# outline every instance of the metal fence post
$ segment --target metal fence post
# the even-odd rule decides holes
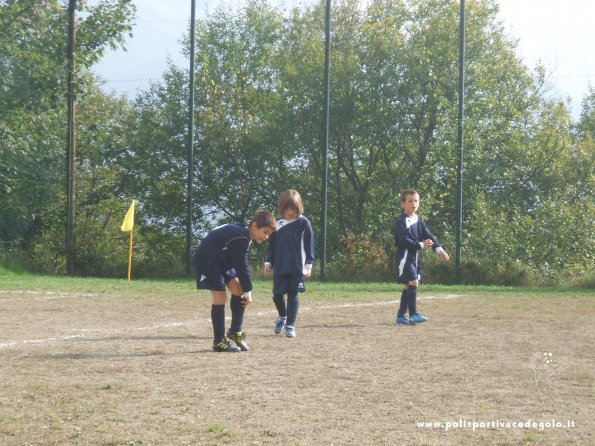
[[[464,76],[465,72],[464,68],[465,54],[465,0],[460,0],[460,18],[459,41],[459,64],[458,107],[458,153],[457,178],[456,227],[456,282],[460,284],[462,280],[461,267],[462,222],[463,196],[463,163],[464,131],[463,127],[464,121]]]
[[[323,170],[322,199],[321,232],[320,263],[321,279],[326,280],[326,255],[327,233],[328,185],[328,150],[329,128],[329,118],[330,100],[329,96],[330,84],[330,41],[331,37],[330,32],[331,4],[331,0],[327,0],[326,4],[325,25],[325,59],[324,82],[324,111],[323,134]]]
[[[67,135],[66,169],[67,183],[67,238],[66,243],[67,271],[68,275],[74,275],[74,226],[75,204],[75,151],[76,145],[75,122],[75,115],[76,107],[74,87],[75,85],[75,64],[74,59],[76,36],[76,0],[69,0],[69,4],[68,13],[69,17],[68,40],[68,65],[67,84],[68,112]]]

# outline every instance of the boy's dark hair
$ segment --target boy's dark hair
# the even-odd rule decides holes
[[[407,197],[411,195],[419,195],[419,193],[414,189],[409,188],[411,189],[406,189],[401,192],[400,197],[400,201],[402,202],[406,201]]]
[[[258,210],[251,219],[250,224],[255,223],[257,228],[260,229],[266,227],[268,227],[276,231],[277,227],[277,223],[273,213],[267,210]]]

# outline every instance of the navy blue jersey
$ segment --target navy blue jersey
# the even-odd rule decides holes
[[[198,247],[192,260],[192,264],[196,269],[197,278],[208,273],[220,274],[222,275],[232,269],[234,269],[242,287],[243,291],[247,292],[253,289],[251,278],[248,265],[248,249],[251,243],[248,228],[240,224],[225,224],[214,229],[207,234]]]
[[[432,247],[435,250],[442,247],[437,240],[429,230],[424,220],[420,216],[416,215],[410,217],[403,211],[396,219],[394,231],[394,237],[397,248],[396,254],[397,276],[397,281],[401,283],[420,279],[421,273],[419,258],[419,252],[423,247],[423,240],[430,239],[434,243]]]
[[[274,275],[283,274],[303,274],[306,264],[310,269],[314,262],[314,238],[312,226],[310,222],[305,216],[301,215],[296,219],[292,220],[282,219],[277,220],[277,231],[270,235],[267,251],[267,262],[271,264],[274,270]]]

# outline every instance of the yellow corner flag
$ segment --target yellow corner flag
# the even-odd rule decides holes
[[[133,199],[131,205],[124,218],[123,222],[121,226],[121,231],[125,232],[132,231],[134,224],[135,202]]]
[[[132,260],[133,238],[134,217],[135,209],[135,200],[132,200],[131,205],[124,218],[123,222],[121,226],[121,231],[126,232],[130,232],[129,252],[128,261],[128,272],[127,276],[129,283],[131,279]]]

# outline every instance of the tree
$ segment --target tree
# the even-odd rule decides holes
[[[0,233],[5,244],[23,242],[25,249],[35,245],[40,234],[46,231],[61,232],[63,224],[64,172],[65,158],[66,74],[67,60],[66,56],[67,24],[66,3],[55,0],[7,0],[0,3],[0,45],[3,49],[0,59],[0,207]],[[134,13],[134,6],[123,0],[110,2],[102,1],[92,7],[82,6],[78,22],[79,38],[77,61],[80,77],[77,94],[85,93],[85,70],[101,56],[106,46],[115,47],[123,42],[123,35],[130,30],[130,22]],[[65,249],[58,245],[44,248],[48,258],[59,258]],[[51,260],[55,270],[60,270],[62,262]]]
[[[263,1],[250,1],[244,10],[232,11],[219,10],[208,20],[202,21],[197,25],[196,110],[197,139],[196,194],[203,207],[203,212],[213,220],[246,221],[257,207],[268,206],[276,199],[276,192],[272,186],[278,176],[272,168],[276,154],[283,151],[274,137],[277,128],[276,117],[278,95],[275,89],[279,74],[276,62],[280,49],[279,44],[280,19],[273,9]]]
[[[384,281],[394,248],[390,230],[399,208],[399,191],[415,186],[422,196],[421,212],[447,249],[454,243],[459,6],[447,0],[342,0],[334,3],[332,28],[330,162],[328,249],[330,261],[339,269]],[[478,0],[467,3],[463,274],[464,280],[511,284],[588,275],[594,261],[589,249],[593,241],[593,91],[585,98],[580,122],[574,124],[563,101],[546,97],[547,73],[544,67],[529,68],[515,55],[516,42],[505,34],[494,0]],[[244,7],[221,9],[198,22],[196,48],[194,230],[197,237],[217,223],[246,221],[259,206],[275,209],[279,192],[290,187],[300,190],[315,227],[321,212],[323,82],[324,64],[324,3],[280,12],[262,0],[252,0]],[[77,260],[86,273],[111,275],[121,268],[118,238],[113,232],[131,197],[139,200],[137,270],[149,275],[184,272],[188,74],[171,64],[161,80],[131,102],[101,94],[92,76],[81,73],[79,95],[78,240]],[[1,209],[22,207],[40,217],[34,226],[26,214],[4,212],[0,221],[2,230],[22,223],[30,233],[30,250],[47,267],[60,270],[63,215],[61,167],[63,163],[63,88],[53,86],[51,67],[39,85],[26,80],[27,91],[20,97],[12,89],[6,96],[14,108],[0,120],[2,150],[9,150],[0,162],[0,187],[13,193],[1,196]],[[119,2],[107,4],[94,17],[120,17],[116,27],[90,20],[88,31],[81,31],[81,65],[93,63],[106,45],[117,44],[126,27],[127,9]],[[25,81],[12,75],[20,60],[36,54],[35,45],[13,45],[7,40],[11,52],[0,66],[6,75],[5,86]],[[0,12],[4,24],[25,19],[20,7],[41,2],[12,1]],[[48,169],[35,169],[32,160],[42,152]],[[434,268],[446,282],[453,273],[447,267]],[[63,70],[64,62],[51,55],[47,63]],[[51,22],[43,13],[42,28]],[[38,92],[44,96],[40,101],[31,100]]]
[[[595,89],[593,86],[589,86],[588,92],[583,99],[581,113],[579,121],[577,125],[578,135],[580,138],[585,139],[588,137],[595,140]]]

